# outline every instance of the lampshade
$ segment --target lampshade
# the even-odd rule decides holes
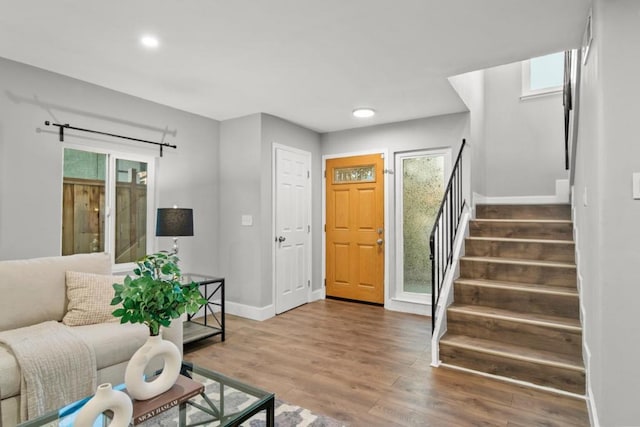
[[[177,208],[159,208],[157,211],[156,236],[168,236],[172,237],[183,236],[193,236],[193,209]]]

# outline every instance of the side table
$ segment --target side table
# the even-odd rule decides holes
[[[204,307],[204,316],[201,318],[197,318],[192,315],[187,315],[187,321],[183,323],[183,344],[190,343],[217,335],[221,335],[221,341],[225,341],[225,279],[223,278],[193,273],[183,273],[182,278],[184,283],[196,282],[199,286],[200,293],[208,302],[200,306],[199,311]]]

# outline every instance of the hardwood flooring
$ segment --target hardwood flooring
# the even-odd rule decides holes
[[[218,337],[185,346],[185,359],[272,392],[280,399],[338,419],[351,426],[502,426],[589,426],[585,401],[526,388],[468,373],[430,366],[430,319],[422,316],[393,312],[380,307],[333,300],[326,300],[310,303],[263,322],[253,321],[230,315],[226,317],[226,340],[223,344]]]

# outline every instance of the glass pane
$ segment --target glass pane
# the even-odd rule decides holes
[[[561,52],[531,59],[530,62],[530,89],[532,91],[550,88],[559,87],[563,85],[564,75],[564,53]]]
[[[103,252],[105,247],[104,228],[105,186],[106,155],[78,150],[70,149],[64,149],[63,180],[62,245],[62,255],[68,255],[78,253]]]
[[[404,292],[431,293],[431,263],[429,259],[429,235],[433,226],[444,192],[444,156],[421,156],[412,158],[406,158],[402,160],[403,249],[404,249],[403,272],[404,281],[403,288]]]
[[[335,168],[334,171],[333,184],[341,183],[366,182],[375,182],[375,165],[368,165],[366,166],[351,167],[339,168]]]
[[[147,226],[147,164],[143,162],[116,159],[115,226],[115,260],[116,264],[136,261],[146,254]]]

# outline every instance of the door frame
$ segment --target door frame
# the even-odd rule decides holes
[[[393,173],[389,168],[389,150],[386,148],[382,149],[373,149],[364,151],[330,154],[322,155],[322,170],[323,172],[322,185],[322,263],[321,268],[323,281],[322,286],[322,299],[326,299],[326,232],[324,228],[326,225],[326,178],[326,164],[328,159],[332,159],[377,154],[382,154],[384,167],[383,171],[384,185],[384,198],[383,202],[384,208],[384,258],[384,273],[383,277],[384,295],[384,306],[386,309],[390,300],[389,287],[389,262],[390,250],[387,243],[389,239],[389,228],[388,224],[389,218],[389,192],[388,190],[389,184],[388,173]]]
[[[301,154],[307,158],[309,167],[309,174],[308,185],[306,193],[307,200],[308,224],[311,227],[313,215],[312,208],[312,186],[313,178],[312,153],[304,150],[278,143],[272,142],[272,178],[271,186],[272,192],[271,196],[272,212],[272,218],[270,242],[272,250],[272,286],[273,316],[276,316],[277,281],[276,266],[276,250],[273,239],[277,235],[276,224],[276,214],[277,212],[276,199],[277,182],[276,155],[277,149],[281,149]],[[312,259],[313,249],[312,234],[310,230],[308,233],[308,240],[309,248],[307,258],[307,278],[309,285],[307,288],[307,303],[311,301],[312,290],[313,286],[312,279]]]

